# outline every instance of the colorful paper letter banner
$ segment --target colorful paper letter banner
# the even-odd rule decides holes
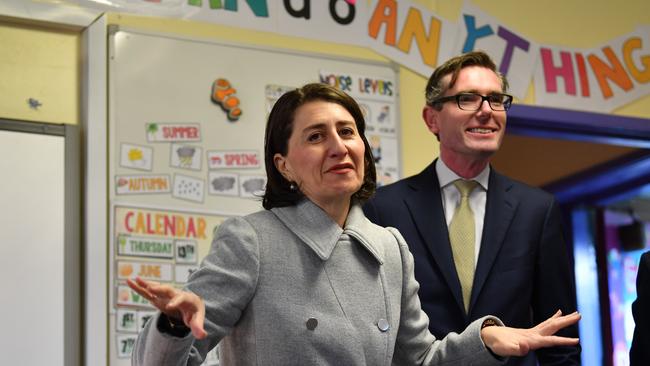
[[[326,1],[280,1],[258,0],[237,1],[181,0],[177,1],[75,0],[80,6],[108,11],[154,15],[201,21],[319,40],[367,47],[428,78],[436,66],[454,55],[478,49],[488,52],[496,62],[499,71],[509,77],[510,93],[521,99],[525,97],[530,84],[534,80],[536,105],[607,112],[650,93],[650,34],[646,26],[634,32],[587,50],[540,44],[466,1],[456,22],[448,21],[426,8],[408,0],[381,0],[361,1],[338,0]],[[191,124],[172,124],[152,123],[147,125],[148,141],[199,141],[201,132]],[[125,167],[147,170],[146,153],[134,147],[122,162]]]

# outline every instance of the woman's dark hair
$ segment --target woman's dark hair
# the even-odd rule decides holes
[[[336,88],[327,84],[317,83],[311,83],[282,95],[275,103],[268,118],[265,135],[265,163],[267,178],[266,189],[263,198],[263,208],[268,209],[294,205],[304,197],[303,193],[298,189],[291,189],[291,184],[277,169],[274,162],[274,157],[276,153],[286,156],[288,149],[288,142],[292,133],[295,113],[299,107],[309,102],[322,101],[339,104],[347,110],[355,120],[356,126],[365,147],[364,160],[364,176],[361,188],[351,197],[361,204],[374,194],[376,187],[376,172],[371,150],[365,135],[365,121],[360,108],[353,98]]]

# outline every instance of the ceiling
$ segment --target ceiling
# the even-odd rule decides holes
[[[637,148],[589,142],[554,139],[507,134],[499,151],[492,159],[492,164],[499,172],[533,186],[541,187],[558,181],[611,161],[641,150]],[[608,208],[620,211],[632,212],[640,220],[650,222],[650,182],[645,188],[641,188],[631,197],[620,192],[626,198],[606,204]]]
[[[595,143],[514,135],[507,133],[499,152],[492,158],[492,165],[500,172],[508,176],[534,186],[540,187],[580,172],[639,150],[635,148]]]

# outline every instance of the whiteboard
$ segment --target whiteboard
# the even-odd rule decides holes
[[[272,105],[283,92],[311,82],[327,82],[346,91],[360,103],[367,120],[366,134],[378,162],[379,181],[383,184],[400,179],[397,67],[391,64],[227,43],[154,34],[112,26],[109,31],[109,225],[109,365],[128,365],[130,350],[143,317],[149,316],[151,310],[124,286],[125,275],[142,271],[152,279],[181,286],[180,273],[197,265],[209,248],[212,230],[227,216],[247,214],[262,209],[259,192],[251,189],[265,179],[263,149],[263,141],[266,119]],[[185,237],[162,230],[163,223],[175,220],[208,223],[208,238]],[[198,249],[198,261],[162,253],[144,253],[134,243],[145,243],[161,247]],[[237,102],[233,106],[225,97],[220,105],[213,93],[220,85],[218,79],[225,80]],[[242,115],[230,115],[235,108],[239,108]]]
[[[77,147],[74,134],[66,141],[66,127],[0,120],[0,170],[2,177],[2,188],[0,194],[0,286],[4,294],[0,303],[0,313],[5,314],[3,318],[3,330],[0,335],[0,351],[4,364],[21,365],[79,365],[80,355],[78,328],[81,320],[79,286],[80,280],[78,275],[80,270],[78,232],[79,226],[78,197],[68,195],[78,187],[75,160],[66,158],[71,145]],[[72,125],[68,129],[76,130]]]

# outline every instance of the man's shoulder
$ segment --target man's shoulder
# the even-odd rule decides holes
[[[381,203],[387,204],[392,202],[396,199],[400,198],[405,197],[408,193],[413,191],[413,183],[416,179],[417,176],[411,176],[397,181],[390,184],[384,186],[378,187],[373,197],[368,201],[370,201],[376,204]]]
[[[388,199],[392,199],[398,196],[402,196],[410,192],[433,185],[435,181],[433,175],[432,176],[433,163],[419,173],[399,180],[390,184],[378,188],[374,197],[375,200]]]
[[[407,177],[386,185],[377,188],[377,193],[381,195],[384,195],[394,193],[405,189],[409,185],[409,181],[413,181],[413,177]]]
[[[494,171],[494,178],[499,181],[499,184],[503,186],[506,190],[523,198],[535,201],[551,201],[555,200],[554,196],[550,193],[538,187],[535,187],[513,178],[504,175]]]

